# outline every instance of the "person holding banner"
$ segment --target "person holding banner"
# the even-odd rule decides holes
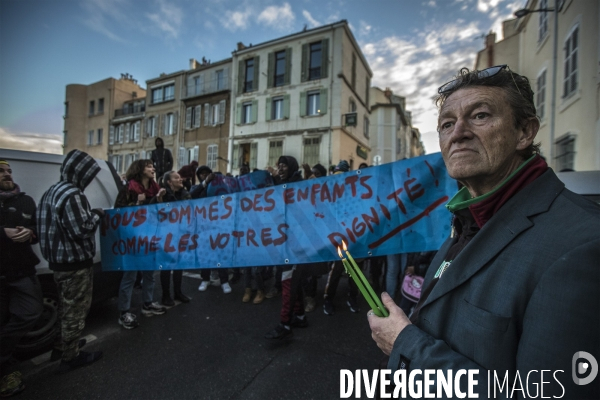
[[[174,301],[170,294],[171,271],[173,277],[174,295],[174,299],[184,303],[189,303],[191,299],[182,293],[182,279],[183,271],[179,269],[180,270],[162,270],[160,273],[160,278],[162,290],[162,303],[164,306],[171,307],[175,305]],[[164,174],[163,179],[163,184],[165,187],[166,193],[163,197],[163,202],[170,202],[168,203],[191,199],[190,195],[184,187],[182,177],[176,171],[169,171]]]
[[[469,392],[469,397],[488,398],[495,378],[504,379],[507,392],[498,397],[529,397],[531,389],[542,385],[542,398],[600,399],[600,386],[596,380],[600,355],[600,267],[600,206],[568,190],[539,154],[539,147],[534,141],[540,125],[529,80],[509,69],[505,64],[479,71],[461,70],[456,78],[439,88],[436,102],[439,108],[438,129],[441,152],[449,174],[464,186],[446,205],[453,214],[453,231],[434,258],[426,275],[421,296],[409,319],[385,292],[381,298],[390,315],[381,319],[369,311],[368,319],[375,342],[389,358],[388,368],[392,370],[425,371],[467,371],[478,381],[467,388],[467,379],[456,376],[454,393]],[[578,376],[590,365],[588,377]],[[426,392],[435,393],[437,389],[428,387]]]
[[[193,199],[203,198],[207,196],[206,190],[209,183],[213,180],[215,176],[212,170],[206,165],[202,165],[196,169],[196,176],[198,179],[198,184],[191,187],[190,194]]]
[[[152,160],[142,159],[133,162],[126,172],[127,186],[118,194],[115,204],[115,208],[145,205],[162,201],[163,197],[166,193],[165,189],[159,187],[155,180],[155,170]],[[139,326],[136,315],[130,311],[132,294],[138,271],[124,271],[119,290],[118,306],[120,313],[119,324],[126,329],[133,329]],[[153,302],[155,280],[154,271],[143,270],[142,275],[142,295],[143,299],[142,314],[148,316],[165,314],[166,309]]]

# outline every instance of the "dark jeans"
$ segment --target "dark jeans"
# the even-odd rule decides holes
[[[219,268],[221,269],[217,269],[219,276],[221,284],[228,283],[228,273],[226,268]],[[203,281],[210,281],[210,277],[212,269],[201,269],[201,270],[200,274]]]
[[[24,335],[29,332],[35,324],[42,313],[43,309],[42,290],[37,276],[33,275],[8,282],[5,278],[0,278],[0,371],[2,376],[10,372],[6,370],[9,366],[9,361],[16,346]]]
[[[324,296],[325,299],[333,300],[336,294],[337,288],[339,284],[340,279],[344,270],[344,267],[341,261],[335,261],[333,266],[330,270]],[[353,279],[349,277],[348,288],[349,286],[348,297],[356,298],[358,294],[358,288],[355,283]],[[358,266],[362,269],[362,263]]]
[[[262,274],[264,267],[249,267],[245,269],[245,278],[244,276],[245,284],[245,289],[251,288],[251,283],[253,276],[257,285],[257,290],[265,292],[265,286]]]
[[[160,272],[160,280],[162,289],[163,297],[170,297],[170,289],[171,271],[173,276],[174,295],[177,296],[182,294],[181,285],[182,287],[182,277],[183,271],[179,270],[167,271],[164,270]]]

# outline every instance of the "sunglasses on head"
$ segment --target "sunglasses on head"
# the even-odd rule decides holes
[[[492,77],[498,74],[499,72],[508,67],[507,63],[502,65],[499,65],[490,67],[477,72],[477,77],[481,79],[485,78]],[[455,79],[446,83],[438,88],[438,94],[444,94],[449,92],[453,89],[460,83],[462,82],[462,78],[458,78],[460,79]],[[520,92],[517,85],[517,91],[518,89],[520,94]]]

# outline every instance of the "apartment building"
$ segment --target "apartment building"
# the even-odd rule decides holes
[[[116,110],[121,110],[126,102],[139,98],[145,98],[147,92],[138,85],[136,80],[128,74],[122,74],[121,79],[108,78],[90,85],[76,84],[70,84],[66,86],[64,125],[64,150],[65,154],[74,149],[78,149],[86,152],[96,158],[107,160],[109,149],[109,140],[108,136],[111,124],[111,119]]]
[[[425,154],[418,129],[412,127],[412,119],[410,111],[406,111],[406,98],[394,95],[392,90],[388,88],[384,90],[377,87],[370,87],[371,114],[370,127],[371,131],[370,136],[371,158],[368,164],[379,165]]]
[[[528,77],[535,93],[535,100],[541,125],[536,140],[541,142],[542,154],[554,170],[600,170],[600,100],[598,96],[600,85],[600,3],[596,1],[552,0],[528,0],[523,17],[503,22],[505,40],[496,42],[494,34],[486,39],[486,48],[478,53],[475,68],[481,69],[494,65],[507,63],[515,71]]]
[[[300,163],[332,165],[345,158],[354,169],[362,162],[369,162],[369,91],[372,72],[345,20],[336,23],[304,31],[252,46],[239,43],[237,50],[232,53],[232,104],[228,170],[236,175],[242,162],[248,162],[251,169],[276,165],[278,158],[282,155],[293,155]]]
[[[182,116],[183,132],[183,142],[180,146],[179,153],[179,166],[188,164],[193,160],[198,161],[199,165],[208,165],[212,170],[224,172],[228,171],[228,147],[230,124],[231,96],[231,58],[212,63],[205,60],[201,63],[194,59],[190,59],[190,69],[185,72],[184,80],[185,84],[182,96],[183,106]]]

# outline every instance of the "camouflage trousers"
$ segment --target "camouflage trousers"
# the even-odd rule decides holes
[[[91,304],[93,284],[93,268],[90,267],[75,271],[54,271],[54,278],[58,289],[59,299],[59,305],[58,314],[60,322],[60,333],[55,341],[54,348],[63,351],[62,360],[66,362],[71,360],[78,356],[79,352],[78,342],[85,325],[85,321]]]

